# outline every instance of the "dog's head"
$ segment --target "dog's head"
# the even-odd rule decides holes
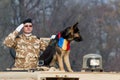
[[[70,41],[74,40],[78,42],[83,40],[82,39],[82,38],[80,34],[79,28],[77,27],[78,23],[79,22],[76,23],[72,26],[71,27],[67,27],[66,29],[61,32],[61,36],[65,39],[69,40]]]

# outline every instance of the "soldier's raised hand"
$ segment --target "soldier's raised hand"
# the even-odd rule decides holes
[[[20,32],[21,30],[24,26],[24,24],[23,23],[19,25],[16,29],[16,31]]]

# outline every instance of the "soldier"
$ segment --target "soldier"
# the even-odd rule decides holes
[[[39,53],[41,49],[45,49],[46,45],[47,44],[43,44],[45,43],[39,39],[34,35],[32,35],[33,26],[32,24],[32,20],[29,18],[27,19],[14,30],[16,31],[14,31],[7,36],[4,41],[4,43],[7,47],[11,47],[15,49],[16,53],[16,55],[14,67],[18,68],[29,69],[35,69],[37,66],[38,61]],[[18,34],[22,29],[23,31],[23,33],[19,35]]]

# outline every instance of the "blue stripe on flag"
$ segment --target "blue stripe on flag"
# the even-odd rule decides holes
[[[65,39],[61,37],[59,40],[58,45],[61,49],[63,46],[64,40]]]

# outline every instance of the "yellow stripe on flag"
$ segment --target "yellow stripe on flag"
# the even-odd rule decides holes
[[[67,46],[65,46],[69,43],[68,42],[65,38],[64,40],[62,49],[63,48],[65,51],[67,48]]]

